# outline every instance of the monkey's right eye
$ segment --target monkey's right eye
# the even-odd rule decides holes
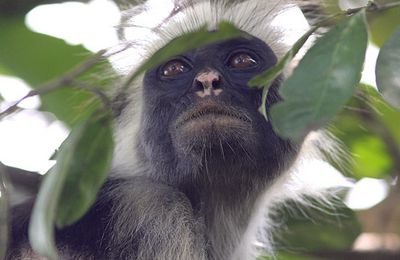
[[[169,77],[175,76],[186,72],[190,71],[191,67],[185,62],[181,60],[171,60],[164,65],[161,70],[162,74],[162,76]]]

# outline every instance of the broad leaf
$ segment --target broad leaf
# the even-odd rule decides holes
[[[272,84],[275,79],[280,75],[285,67],[291,62],[294,57],[303,46],[312,34],[319,27],[313,27],[300,38],[278,63],[263,73],[251,79],[248,83],[249,87],[256,87],[263,88],[262,96],[262,100],[261,104],[260,111],[265,117],[267,120],[266,107],[266,100],[269,88]]]
[[[385,178],[391,173],[393,168],[393,164],[392,159],[388,153],[388,150],[384,142],[380,136],[363,136],[361,135],[356,137],[352,144],[350,148],[353,155],[353,169],[354,177],[360,178],[364,177],[377,178]]]
[[[310,130],[317,129],[329,122],[341,109],[347,101],[353,94],[356,87],[360,79],[368,40],[368,35],[365,20],[365,12],[361,12],[348,18],[329,31],[328,33],[318,40],[301,61],[291,77],[283,83],[280,89],[280,93],[284,101],[275,105],[271,109],[271,117],[274,128],[282,137],[300,141]]]
[[[360,179],[365,177],[378,178],[386,178],[393,174],[397,156],[396,152],[400,144],[400,123],[399,125],[400,112],[385,103],[381,96],[376,89],[370,86],[361,85],[357,91],[357,95],[350,100],[346,105],[349,109],[345,109],[334,119],[332,131],[345,145],[349,151],[346,157],[349,159],[347,165],[339,165],[346,173],[349,177]]]
[[[278,63],[261,74],[257,75],[248,82],[249,87],[256,87],[260,88],[262,87],[271,85],[273,80],[282,72],[285,66],[289,64],[297,53],[301,49],[312,34],[319,27],[313,27],[301,37],[285,55]]]
[[[69,70],[77,65],[86,58],[90,56],[89,52],[81,46],[70,46],[62,40],[30,31],[24,23],[24,17],[0,17],[0,67],[4,68],[9,74],[21,78],[25,81],[34,89],[51,80],[59,78]],[[41,96],[41,110],[50,112],[56,115],[57,118],[70,126],[73,126],[85,119],[98,107],[98,103],[89,102],[94,99],[94,95],[86,91],[80,90],[75,88],[67,87],[53,92],[46,95]],[[98,81],[94,82],[95,78],[91,77],[91,84],[98,86]]]
[[[400,26],[388,41],[384,45],[381,49],[379,55],[377,62],[376,71],[376,77],[377,85],[379,90],[382,94],[386,101],[387,101],[392,105],[400,108]]]
[[[57,216],[56,223],[58,227],[63,227],[72,224],[84,215],[94,202],[98,191],[104,182],[109,172],[111,164],[113,152],[112,122],[110,114],[97,116],[92,118],[82,127],[81,134],[74,149],[72,161],[68,168],[68,174],[61,194]]]
[[[29,235],[31,244],[34,250],[43,256],[53,259],[57,259],[57,253],[54,241],[54,225],[61,227],[71,224],[76,221],[85,214],[95,200],[97,192],[103,183],[109,171],[112,157],[113,147],[111,124],[111,115],[94,113],[89,119],[73,129],[71,133],[61,146],[57,154],[57,163],[46,176],[40,189],[33,211],[30,226]]]
[[[288,202],[283,209],[281,209],[275,214],[277,219],[285,219],[288,228],[275,231],[274,239],[279,244],[285,244],[285,249],[280,251],[287,253],[288,247],[292,254],[299,255],[319,251],[334,251],[347,250],[351,249],[354,241],[361,232],[361,228],[354,212],[338,201],[335,201],[335,205],[334,209],[325,202],[316,200],[314,201],[308,198],[312,203],[313,207],[299,205],[294,202]]]
[[[379,47],[382,47],[384,44],[391,36],[400,25],[400,6],[395,7],[387,9],[383,11],[377,12],[368,12],[368,25],[371,37],[371,41]],[[393,4],[397,4],[395,2],[400,0],[392,0]],[[385,1],[388,2],[390,1]]]

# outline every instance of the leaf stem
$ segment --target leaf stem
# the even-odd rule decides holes
[[[344,11],[340,12],[330,15],[323,19],[315,23],[314,26],[321,27],[328,23],[331,20],[341,16],[346,16],[353,15],[363,10],[366,10],[366,12],[379,12],[384,11],[391,8],[399,7],[400,5],[400,1],[383,4],[379,4],[373,1],[370,1],[366,6],[355,8],[348,9]]]

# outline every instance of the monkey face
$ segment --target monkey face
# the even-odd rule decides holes
[[[277,151],[284,142],[275,135],[270,124],[259,112],[262,90],[248,87],[247,83],[251,78],[272,66],[278,61],[273,51],[262,41],[251,36],[233,39],[199,48],[171,59],[162,65],[147,72],[144,79],[144,98],[145,102],[144,113],[144,138],[149,144],[155,140],[162,140],[161,144],[168,146],[168,151],[185,157],[202,158],[206,154],[205,149],[213,154],[213,158],[236,161],[244,156],[256,158],[258,153],[267,154],[276,159]],[[267,99],[267,108],[278,100],[277,89],[277,84],[273,85]]]

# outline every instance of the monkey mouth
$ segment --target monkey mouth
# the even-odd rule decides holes
[[[240,122],[244,123],[247,125],[251,123],[251,119],[244,113],[228,106],[214,102],[205,102],[204,104],[200,104],[181,115],[178,119],[175,125],[176,128],[179,128],[189,123],[194,122],[198,122],[204,125],[208,125],[210,124],[214,125],[237,124]]]

